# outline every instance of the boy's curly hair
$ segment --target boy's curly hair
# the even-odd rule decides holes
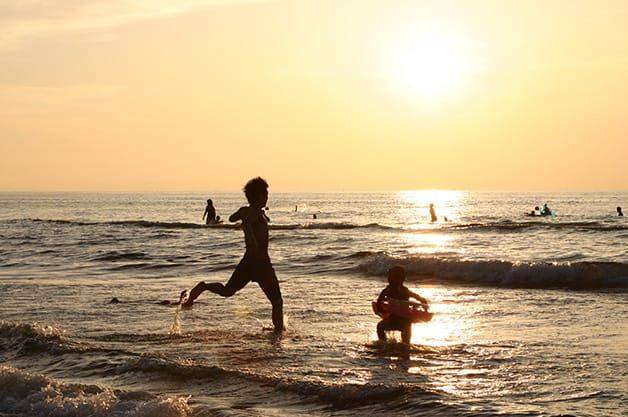
[[[243,189],[248,202],[251,203],[255,198],[257,196],[268,189],[269,185],[262,177],[257,177],[252,179],[247,182]]]
[[[406,277],[406,273],[405,269],[401,266],[397,265],[389,269],[388,274],[388,282],[392,284],[396,284],[399,285],[404,283]]]

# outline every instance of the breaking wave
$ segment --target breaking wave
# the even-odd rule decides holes
[[[63,345],[65,341],[63,330],[53,325],[45,325],[37,323],[27,323],[0,321],[0,346],[3,350],[12,351],[16,353],[23,353],[43,351],[54,352],[64,351]]]
[[[565,288],[579,290],[589,290],[610,288],[621,289],[628,289],[628,264],[618,262],[528,263],[497,260],[482,261],[472,260],[459,260],[420,256],[396,257],[380,253],[374,253],[368,256],[361,252],[358,257],[363,261],[357,265],[357,270],[369,275],[384,276],[390,267],[401,264],[406,270],[410,278],[425,277],[441,282],[463,282],[479,285],[526,288]]]
[[[185,397],[160,397],[147,393],[132,393],[116,392],[108,386],[97,385],[67,384],[40,374],[33,374],[8,366],[0,366],[0,414],[58,417],[74,417],[91,416],[96,417],[123,416],[155,416],[186,417],[191,415],[192,411]]]

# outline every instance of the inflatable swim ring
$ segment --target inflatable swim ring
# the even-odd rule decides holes
[[[379,303],[373,301],[372,306],[375,314],[385,319],[392,315],[402,317],[410,320],[413,322],[429,322],[432,318],[434,314],[427,311],[427,305],[416,302],[392,299],[385,299]]]

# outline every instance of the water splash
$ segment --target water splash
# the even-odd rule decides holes
[[[175,313],[174,321],[170,329],[169,334],[172,335],[181,335],[181,316],[180,318],[182,306],[188,301],[190,294],[190,290],[186,290],[181,293],[179,304],[178,302]]]
[[[261,327],[263,331],[275,331],[275,328],[272,322],[273,321],[262,320],[255,317],[252,318],[261,326]],[[286,314],[284,314],[283,317],[284,331],[288,330],[288,326],[289,316]]]

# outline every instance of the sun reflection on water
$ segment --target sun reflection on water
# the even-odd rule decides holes
[[[411,346],[409,358],[410,364],[406,370],[408,374],[427,376],[431,382],[434,389],[452,394],[463,395],[470,390],[477,389],[477,381],[484,381],[487,370],[475,364],[475,357],[469,357],[466,349],[477,336],[479,323],[475,317],[477,306],[473,306],[472,295],[456,289],[443,288],[432,286],[412,286],[410,282],[409,288],[413,291],[428,299],[431,311],[435,313],[433,319],[427,323],[414,323],[412,331]]]
[[[446,251],[452,238],[450,235],[434,233],[427,234],[405,234],[401,235],[401,238],[408,247],[408,251],[412,254],[425,253],[429,253],[431,254]]]
[[[475,325],[472,314],[464,311],[462,303],[450,302],[456,295],[448,290],[443,288],[433,287],[416,287],[408,286],[411,290],[426,298],[429,302],[431,312],[435,313],[433,319],[427,323],[415,323],[413,327],[411,343],[419,345],[434,346],[448,346],[466,343],[475,332]]]
[[[401,217],[408,217],[409,224],[424,221],[430,222],[429,208],[430,204],[434,204],[435,211],[439,222],[444,222],[446,217],[450,221],[459,217],[461,209],[464,205],[464,201],[467,197],[467,193],[462,191],[450,190],[406,190],[399,192],[399,199],[407,205],[402,209]]]
[[[412,231],[401,234],[400,238],[409,254],[432,254],[459,250],[453,244],[453,235],[439,230],[445,223],[451,222],[460,217],[466,193],[461,191],[441,190],[416,190],[399,192],[399,199],[403,203],[399,210],[399,216],[406,228]],[[431,222],[430,213],[430,204],[434,204],[437,220],[436,222]]]

